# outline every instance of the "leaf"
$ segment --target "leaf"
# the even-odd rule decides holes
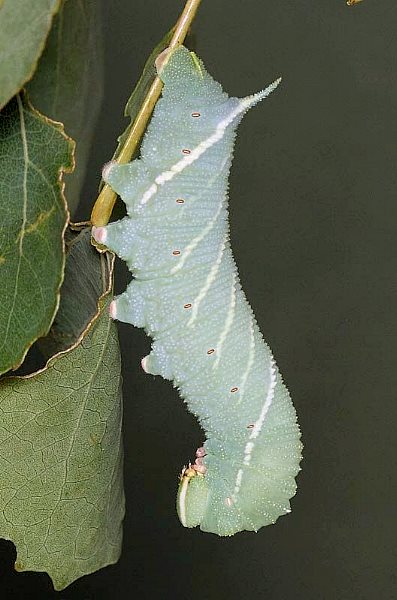
[[[61,296],[59,308],[48,336],[39,340],[40,350],[45,354],[47,358],[72,346],[81,336],[98,313],[98,299],[109,286],[109,278],[107,265],[109,253],[98,253],[91,243],[91,228],[83,224],[79,226],[70,226],[66,232],[66,260],[64,280],[61,289]]]
[[[91,227],[87,223],[69,224],[65,232],[66,259],[64,277],[60,292],[60,304],[48,335],[37,340],[30,349],[21,365],[14,375],[28,375],[45,366],[47,360],[57,353],[68,349],[75,345],[98,314],[98,299],[110,286],[111,274],[109,270],[109,253],[105,252],[98,253],[91,242]]]
[[[69,209],[72,213],[78,205],[80,192],[84,177],[93,132],[103,95],[103,60],[101,44],[102,38],[100,3],[95,0],[69,0],[62,5],[58,14],[55,18],[46,46],[33,79],[29,83],[27,87],[31,101],[37,109],[51,118],[63,123],[66,131],[76,142],[76,168],[67,179],[68,201]]]
[[[107,309],[109,300],[107,296],[100,301],[101,312],[75,347],[52,358],[45,369],[33,376],[5,378],[0,385],[0,535],[14,542],[17,549],[16,570],[47,571],[57,590],[61,590],[78,578],[117,561],[120,556],[124,510],[124,498],[122,482],[121,397],[120,356],[115,324],[109,317]]]
[[[174,29],[171,29],[153,50],[150,55],[145,64],[142,74],[131,95],[127,102],[124,113],[125,116],[131,119],[130,123],[122,134],[118,138],[118,145],[114,154],[112,160],[116,160],[129,134],[131,128],[152,83],[157,74],[155,66],[155,61],[158,56],[169,44],[173,34]]]
[[[63,234],[68,217],[63,193],[62,172],[71,169],[73,165],[73,142],[64,135],[62,127],[37,113],[23,97],[17,96],[0,112],[0,329],[1,333],[0,348],[0,373],[16,368],[22,361],[28,349],[35,340],[48,332],[58,306],[60,285],[63,277],[64,259],[64,249]]]
[[[50,28],[53,16],[59,8],[61,0],[5,0],[0,7],[0,108],[4,106],[21,88],[26,81],[33,75],[40,55],[44,47],[45,41]]]

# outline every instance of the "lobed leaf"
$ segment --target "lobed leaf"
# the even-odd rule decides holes
[[[5,0],[0,5],[0,108],[4,106],[21,88],[26,81],[32,76],[36,68],[38,59],[44,47],[46,38],[51,26],[53,16],[60,7],[60,0]]]
[[[23,96],[18,95],[0,112],[0,333],[0,373],[19,367],[31,343],[48,332],[57,309],[59,300],[59,289],[62,281],[64,265],[64,247],[63,234],[68,218],[63,192],[62,172],[73,168],[73,142],[64,135],[62,127],[37,113]]]

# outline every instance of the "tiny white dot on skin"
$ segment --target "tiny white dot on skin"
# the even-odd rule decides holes
[[[116,319],[117,317],[117,312],[116,301],[114,300],[110,303],[109,308],[109,313],[112,319]]]

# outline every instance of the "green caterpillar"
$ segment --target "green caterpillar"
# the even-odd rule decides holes
[[[152,352],[141,361],[145,371],[172,380],[189,408],[198,418],[207,436],[204,446],[198,449],[195,462],[182,472],[176,507],[183,525],[222,535],[230,535],[242,530],[256,530],[290,511],[289,499],[294,495],[301,456],[300,433],[291,399],[279,373],[270,350],[264,341],[241,287],[229,240],[227,185],[237,125],[245,113],[277,87],[279,80],[263,91],[243,99],[229,98],[205,70],[201,62],[183,46],[166,56],[160,72],[165,87],[142,144],[140,158],[126,165],[110,164],[104,168],[104,178],[126,203],[128,215],[122,220],[94,230],[93,235],[98,242],[105,244],[127,263],[134,277],[126,291],[113,301],[111,311],[113,318],[144,328],[153,339]]]

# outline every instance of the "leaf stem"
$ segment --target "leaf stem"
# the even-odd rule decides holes
[[[143,135],[154,108],[160,96],[163,84],[160,78],[156,76],[134,121],[133,125],[117,159],[117,163],[124,164],[130,161]],[[108,184],[105,184],[99,194],[92,209],[91,218],[92,224],[96,226],[103,226],[108,223],[117,197],[117,195]],[[174,32],[169,45],[170,50],[182,44],[193,21],[201,1],[202,0],[187,0],[184,8],[175,26]]]

